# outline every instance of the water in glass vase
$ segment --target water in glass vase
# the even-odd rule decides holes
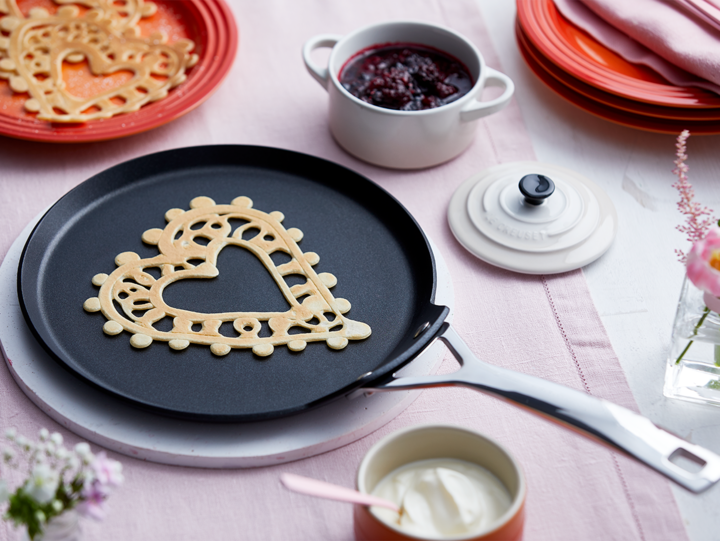
[[[683,284],[673,327],[671,347],[668,358],[663,393],[667,397],[720,406],[720,314],[720,300],[706,295],[685,278]]]

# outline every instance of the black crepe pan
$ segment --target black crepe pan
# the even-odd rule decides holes
[[[643,417],[587,394],[480,362],[445,321],[449,309],[434,304],[435,272],[433,256],[421,228],[398,201],[370,180],[337,164],[304,154],[266,147],[230,145],[183,148],[154,154],[128,161],[93,176],[60,199],[37,224],[24,247],[18,270],[18,292],[23,314],[36,338],[62,367],[111,396],[156,413],[197,421],[230,422],[257,421],[296,414],[340,397],[361,393],[461,384],[495,395],[561,423],[623,451],[693,491],[700,492],[720,480],[720,457],[665,432]],[[296,354],[281,346],[266,360],[248,350],[234,350],[225,357],[215,357],[205,345],[174,351],[161,341],[141,350],[131,347],[127,332],[111,338],[102,332],[104,316],[83,311],[83,301],[98,294],[90,279],[97,273],[112,273],[117,254],[132,250],[143,258],[157,255],[157,248],[140,241],[144,230],[165,227],[164,213],[171,208],[187,209],[192,198],[206,195],[222,205],[241,195],[252,199],[254,208],[267,212],[279,210],[286,216],[282,225],[303,230],[301,249],[321,255],[315,272],[330,272],[338,278],[332,295],[350,300],[352,307],[347,316],[371,325],[372,335],[337,352],[319,341]],[[253,255],[239,247],[226,247],[218,258],[219,277],[209,280],[183,280],[168,286],[163,295],[168,305],[204,312],[287,310],[287,304],[265,268]],[[393,374],[438,338],[444,341],[463,366],[456,374],[396,379]],[[680,452],[703,467],[693,474],[669,460]]]

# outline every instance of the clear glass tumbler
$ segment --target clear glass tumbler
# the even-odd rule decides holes
[[[694,402],[720,406],[720,314],[720,300],[699,290],[685,277],[683,284],[673,327],[671,347],[668,358],[663,392],[665,396]]]

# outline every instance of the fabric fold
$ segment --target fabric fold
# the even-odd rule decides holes
[[[621,0],[554,0],[556,6],[562,15],[573,24],[585,31],[603,45],[630,62],[647,66],[676,86],[693,86],[720,94],[720,38],[717,28],[710,22],[716,14],[720,17],[720,11],[704,0],[635,0],[628,2]]]
[[[715,1],[699,0],[672,0],[677,5],[684,8],[696,17],[720,31],[720,4],[713,2]]]

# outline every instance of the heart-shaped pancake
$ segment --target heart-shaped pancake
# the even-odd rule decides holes
[[[249,348],[260,357],[271,355],[276,345],[287,345],[291,351],[303,351],[308,342],[325,341],[330,348],[342,349],[352,340],[366,339],[371,333],[369,325],[344,317],[351,307],[349,300],[334,297],[329,290],[337,284],[337,278],[329,273],[316,273],[313,268],[320,260],[315,252],[303,252],[298,245],[304,234],[297,228],[285,229],[281,223],[285,217],[278,211],[267,213],[252,208],[252,201],[246,197],[238,197],[229,205],[218,205],[209,197],[197,197],[190,202],[190,210],[170,209],[165,216],[168,223],[164,229],[149,229],[141,237],[146,244],[157,245],[160,255],[144,259],[132,251],[121,253],[114,259],[118,268],[110,274],[98,274],[93,277],[93,284],[100,287],[99,295],[86,300],[83,306],[87,312],[102,312],[107,319],[103,329],[106,334],[114,335],[127,331],[133,334],[130,343],[137,348],[148,347],[154,340],[167,341],[172,349],[185,349],[191,343],[207,345],[216,356],[226,355],[233,348]],[[238,246],[254,254],[270,273],[289,306],[289,310],[277,312],[244,312],[203,313],[168,306],[163,298],[163,289],[179,280],[217,277],[219,273],[217,265],[218,253],[227,246]],[[158,330],[154,325],[166,318],[172,318],[173,324],[171,331]],[[289,287],[286,276],[302,276],[306,281]],[[279,252],[285,254],[287,261],[276,266],[271,256]],[[229,336],[219,331],[224,322],[231,322],[234,332]],[[264,324],[271,330],[271,336],[260,336]],[[155,276],[150,269],[160,271]]]
[[[75,123],[106,118],[119,114],[135,111],[145,104],[165,98],[170,90],[186,80],[186,70],[197,63],[198,56],[191,53],[195,43],[185,38],[168,45],[166,36],[159,32],[141,38],[138,23],[141,18],[152,16],[156,10],[155,4],[141,0],[81,0],[82,9],[76,5],[63,5],[53,14],[42,8],[32,8],[25,18],[14,0],[0,0],[0,60],[0,77],[9,80],[10,88],[16,93],[29,93],[24,109],[37,114],[38,119],[54,122]],[[63,63],[86,62],[94,76],[111,78],[113,74],[128,72],[131,78],[91,96],[78,96],[69,92],[63,79]],[[66,0],[54,0],[60,4],[71,4]]]

